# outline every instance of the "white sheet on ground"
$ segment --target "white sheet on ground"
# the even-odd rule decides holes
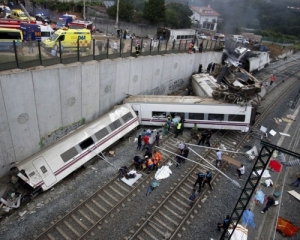
[[[265,179],[265,183],[268,188],[272,183],[273,186],[273,181],[271,179],[267,179],[266,181]]]
[[[250,159],[254,160],[258,154],[258,151],[256,146],[253,146],[250,150],[245,153],[249,156]]]
[[[232,236],[231,235],[231,240],[247,240],[248,233],[248,229],[244,228],[242,225],[238,224]],[[228,229],[228,232],[232,233],[232,229]]]
[[[158,169],[155,175],[155,179],[158,180],[168,178],[172,172],[169,167],[170,166],[162,166],[162,167]]]
[[[262,175],[263,178],[268,178],[272,176],[270,175],[268,170],[265,170]],[[262,171],[263,170],[259,170],[256,172],[260,175]],[[255,172],[251,173],[256,176]]]
[[[140,178],[141,178],[142,174],[140,174],[136,173],[136,172],[135,170],[131,170],[128,174],[133,173],[131,174],[136,174],[135,178],[126,179],[124,176],[121,180],[128,185],[131,186]]]

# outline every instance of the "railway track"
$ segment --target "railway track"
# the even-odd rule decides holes
[[[148,174],[142,172],[142,177],[135,183],[134,187],[130,187],[117,180],[117,176],[110,181],[90,197],[83,202],[37,237],[37,239],[84,239],[97,238],[98,234],[102,228],[102,223],[115,216],[150,183],[154,173]],[[196,179],[195,172],[205,169],[190,163],[186,163],[186,170],[178,178],[178,179],[170,188],[159,204],[155,206],[155,210],[143,217],[146,221],[137,223],[135,229],[131,229],[127,236],[131,239],[152,239],[173,238],[180,235],[180,233],[194,213],[197,213],[198,203],[191,209],[186,208],[188,205],[187,199],[189,194]],[[238,149],[249,135],[245,134],[238,134],[234,132],[227,132],[223,136],[218,132],[218,139],[212,142],[212,146],[218,146],[221,142],[231,149]],[[171,136],[163,141],[163,147],[173,152],[175,152],[178,141]],[[255,126],[258,126],[260,121],[272,107],[266,100],[261,109],[261,114],[256,122]],[[272,91],[273,94],[283,93],[283,87],[285,92],[292,87],[292,81],[286,82],[286,84],[282,84]],[[206,151],[205,158],[214,163],[215,158],[215,153],[212,151]],[[189,134],[186,130],[179,140],[189,142],[190,138]],[[210,192],[206,188],[201,194],[198,201],[205,199]],[[215,173],[212,183],[216,186],[219,173]],[[163,152],[162,154],[165,162],[171,157]],[[236,146],[231,142],[240,142]],[[277,104],[273,100],[272,105]]]

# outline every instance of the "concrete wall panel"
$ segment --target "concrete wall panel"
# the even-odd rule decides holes
[[[100,69],[99,74],[100,82],[99,91],[100,97],[99,101],[100,101],[99,105],[100,107],[99,114],[102,114],[110,110],[111,108],[115,103],[115,95],[114,97],[115,92],[114,88],[115,88],[116,75],[115,70],[115,61],[109,60],[104,60],[106,61],[102,61],[98,64],[100,64],[99,69]]]
[[[74,64],[76,65],[69,68],[59,68],[60,84],[61,108],[62,106],[62,126],[68,126],[82,119],[85,116],[82,116],[82,87],[81,68],[81,64]]]
[[[128,94],[134,95],[138,95],[140,92],[140,90],[142,82],[141,75],[142,77],[142,62],[141,57],[137,58],[131,58],[130,61],[130,68],[129,85]]]
[[[116,66],[116,76],[114,89],[115,91],[115,102],[119,103],[122,102],[129,92],[130,72],[130,65],[131,61],[129,59],[125,58],[120,58],[115,60]]]
[[[59,84],[59,73],[58,69],[44,69],[44,70],[32,72],[33,85],[34,89],[35,103],[37,114],[38,123],[39,129],[39,133],[40,137],[50,134],[53,130],[58,129],[62,127],[61,110],[61,104]]]
[[[163,56],[158,55],[154,57],[153,62],[153,66],[152,81],[150,81],[151,84],[149,89],[155,89],[156,87],[161,85],[162,79],[162,70],[166,71],[168,70],[164,69],[163,68],[164,63],[167,59]]]
[[[91,61],[93,62],[88,62],[82,65],[81,70],[81,82],[82,104],[82,118],[85,118],[87,122],[94,120],[99,117],[99,108],[100,110],[99,103],[99,67],[97,63],[98,62]]]
[[[142,82],[140,90],[141,95],[142,94],[148,94],[151,89],[151,83],[153,76],[153,60],[156,59],[152,56],[148,56],[148,57],[143,58],[142,65],[142,77],[141,82]]]
[[[12,142],[14,147],[15,155],[17,161],[23,160],[28,157],[32,155],[39,150],[38,143],[39,145],[39,126],[37,118],[36,106],[34,89],[32,79],[32,71],[27,71],[17,74],[12,74],[8,77],[2,77],[1,82],[2,91],[3,95],[8,119],[10,128]]]
[[[0,77],[0,163],[2,167],[0,169],[0,176],[4,175],[11,168],[10,163],[16,161],[15,158],[14,147],[11,136],[9,124],[8,119],[8,117],[6,113],[6,108],[4,100],[1,84],[2,79],[9,78],[11,77],[7,74],[6,76]]]

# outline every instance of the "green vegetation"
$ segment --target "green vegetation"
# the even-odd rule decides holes
[[[134,6],[132,2],[133,1],[127,0],[123,0],[119,2],[119,19],[122,20],[130,22],[133,20],[134,14]],[[116,18],[117,9],[117,5],[115,4],[107,9],[107,13],[110,17],[115,18]]]
[[[146,1],[144,6],[143,13],[144,18],[148,20],[151,24],[163,23],[165,19],[165,0],[150,0]]]
[[[166,7],[166,11],[165,16],[166,16],[165,20],[165,24],[170,26],[172,28],[190,28],[191,26],[191,18],[190,18],[192,15],[193,14],[188,5],[184,5],[179,3],[168,3]]]

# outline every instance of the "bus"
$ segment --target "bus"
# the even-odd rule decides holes
[[[185,42],[189,43],[193,41],[195,41],[196,35],[196,30],[192,29],[175,29],[163,28],[159,27],[161,28],[157,28],[157,39],[160,40],[167,40],[171,45],[175,40],[175,44],[181,43],[185,43]]]
[[[16,42],[16,44],[21,44],[23,40],[23,35],[21,30],[15,29],[0,28],[0,50],[5,51],[13,51],[14,49],[13,41],[15,40]]]

